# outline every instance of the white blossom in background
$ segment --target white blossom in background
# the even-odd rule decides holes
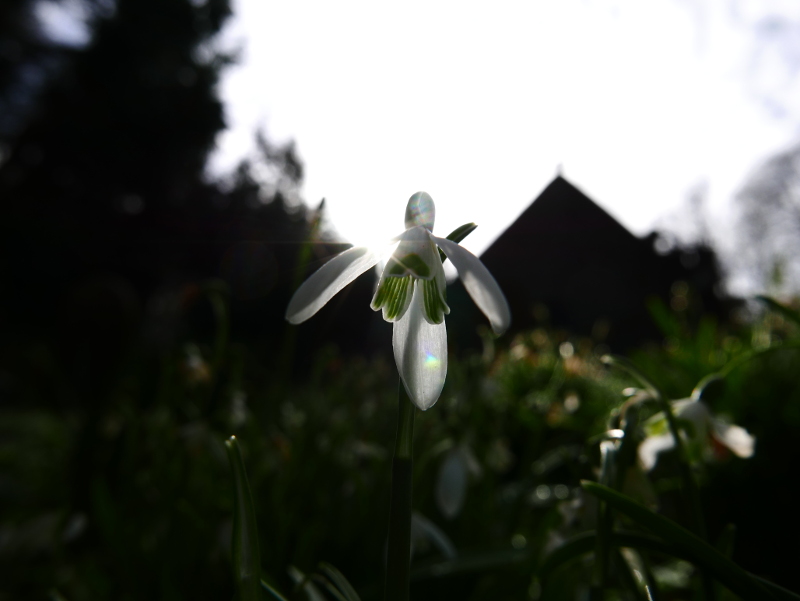
[[[689,447],[702,455],[711,450],[714,441],[726,447],[740,458],[748,458],[753,455],[755,447],[755,437],[740,426],[728,423],[713,415],[705,403],[697,399],[689,398],[671,402],[673,411],[678,421],[689,425],[689,431],[684,430]],[[665,416],[661,412],[645,423],[645,432],[647,436],[638,449],[639,460],[643,468],[648,471],[654,467],[661,452],[672,449],[675,445],[675,441],[668,428]]]

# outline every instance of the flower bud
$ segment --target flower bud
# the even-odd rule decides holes
[[[435,208],[434,203],[430,195],[425,192],[417,192],[411,196],[408,202],[405,214],[405,228],[409,229],[416,226],[424,226],[427,230],[432,231],[434,225],[435,215]]]

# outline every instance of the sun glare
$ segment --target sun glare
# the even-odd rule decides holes
[[[357,206],[348,206],[330,202],[330,219],[336,226],[336,230],[342,240],[357,246],[367,247],[374,252],[388,256],[397,244],[391,240],[404,231],[403,218],[405,203],[386,203],[385,205],[371,206],[369,211]]]

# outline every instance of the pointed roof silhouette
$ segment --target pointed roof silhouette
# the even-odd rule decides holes
[[[720,279],[712,251],[701,249],[697,264],[690,268],[681,262],[682,250],[661,256],[655,250],[656,233],[644,238],[635,236],[573,185],[559,175],[480,257],[495,277],[508,298],[512,313],[512,332],[543,326],[561,328],[575,335],[591,337],[619,351],[662,336],[651,317],[648,303],[655,297],[667,303],[671,301],[671,290],[676,281],[689,281],[698,291],[699,304],[704,311],[717,311],[719,302],[712,289]],[[457,289],[452,296],[453,302],[460,303],[463,289]],[[458,343],[473,346],[461,336]]]

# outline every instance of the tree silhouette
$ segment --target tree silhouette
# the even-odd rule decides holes
[[[47,40],[35,17],[36,0],[0,2],[0,276],[4,293],[0,298],[0,391],[5,411],[29,412],[67,424],[71,441],[46,487],[6,486],[3,499],[15,508],[3,520],[35,520],[52,508],[88,523],[69,552],[73,598],[185,598],[216,597],[231,590],[228,562],[216,550],[215,526],[199,528],[175,509],[191,487],[181,478],[168,477],[148,486],[157,496],[146,498],[141,484],[169,459],[184,463],[183,451],[170,452],[170,432],[155,445],[162,458],[149,453],[149,435],[141,436],[142,416],[157,406],[171,413],[175,397],[161,398],[154,392],[169,375],[162,367],[165,356],[178,367],[187,341],[203,344],[213,317],[202,291],[211,287],[230,292],[235,334],[260,338],[259,365],[268,368],[284,333],[283,314],[293,281],[301,276],[300,249],[310,249],[307,260],[318,261],[335,250],[328,245],[304,246],[312,227],[298,194],[303,169],[292,146],[275,147],[261,134],[257,151],[224,182],[206,180],[205,161],[224,125],[224,111],[215,89],[222,70],[233,59],[214,50],[213,39],[230,13],[229,0],[151,0],[83,1],[92,37],[85,46],[70,47]],[[43,597],[53,584],[59,560],[52,544],[35,557],[14,552],[2,588],[14,598]],[[219,404],[230,401],[224,383],[212,387],[202,417],[211,423]],[[114,440],[103,438],[101,425],[114,415],[126,415]],[[141,550],[140,542],[147,537],[159,543]],[[215,524],[227,514],[214,506]],[[29,444],[22,434],[16,448]],[[204,500],[191,499],[191,511]],[[132,394],[120,393],[130,383]]]
[[[752,284],[762,290],[776,289],[782,292],[797,292],[800,288],[800,263],[796,259],[800,254],[800,146],[795,146],[768,159],[751,177],[737,197],[739,211],[740,261]]]
[[[102,0],[84,2],[93,34],[87,46],[75,49],[48,42],[36,25],[33,0],[18,0],[4,5],[0,47],[10,49],[0,67],[0,106],[15,118],[0,129],[0,145],[6,158],[0,162],[0,196],[3,200],[0,227],[5,260],[0,264],[0,274],[14,292],[0,301],[5,329],[48,331],[57,319],[59,300],[80,281],[110,274],[121,276],[143,298],[168,282],[231,276],[236,294],[253,299],[288,284],[298,250],[310,229],[298,194],[303,170],[292,145],[277,148],[259,133],[257,155],[245,161],[227,182],[208,182],[203,171],[207,157],[225,124],[223,107],[215,91],[221,71],[233,58],[214,50],[213,39],[230,13],[229,0],[118,0],[111,9]],[[246,268],[252,270],[259,257],[273,273],[249,291],[241,270],[242,242],[261,244]],[[48,75],[37,89],[23,75],[33,69],[47,69]],[[31,109],[11,111],[15,98],[29,98]]]

